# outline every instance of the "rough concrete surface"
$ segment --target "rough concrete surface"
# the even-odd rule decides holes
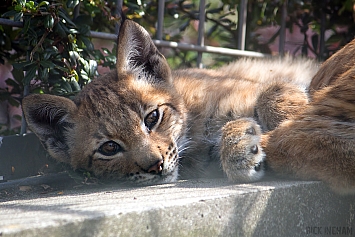
[[[20,182],[12,184],[12,188],[30,187],[29,190],[24,189],[21,195],[12,195],[8,185],[0,192],[0,236],[183,236],[355,236],[355,196],[338,196],[328,190],[326,186],[319,182],[288,181],[274,180],[249,184],[233,184],[221,179],[216,180],[198,180],[180,181],[176,183],[152,186],[138,187],[107,185],[86,186],[78,188],[64,188],[55,190],[51,192],[39,192],[34,188],[41,183],[41,180],[31,183]]]

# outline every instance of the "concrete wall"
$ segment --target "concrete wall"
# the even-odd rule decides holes
[[[82,186],[73,188],[73,183],[65,187],[59,185],[64,183],[68,184],[68,179],[62,177],[54,183],[40,179],[31,183],[25,183],[30,189],[20,193],[16,191],[26,181],[19,181],[0,190],[0,236],[184,236],[355,236],[355,201],[354,196],[337,196],[319,182],[284,181],[273,180],[251,184],[231,184],[224,180],[192,180],[162,185],[142,187],[134,187],[110,185]],[[45,182],[53,191],[45,193],[41,192],[39,188]]]

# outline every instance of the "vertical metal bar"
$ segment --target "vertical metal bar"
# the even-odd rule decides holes
[[[116,15],[120,17],[122,17],[121,15],[123,3],[123,0],[116,0],[116,7],[112,15]],[[115,28],[115,32],[118,36],[119,32],[119,31],[121,23],[116,23]]]
[[[20,135],[22,135],[26,134],[27,130],[27,125],[23,111],[22,113],[21,124]],[[24,97],[26,96],[29,95],[30,90],[30,86],[29,83],[28,83],[24,84],[23,98]],[[31,50],[28,50],[27,53],[26,57],[26,61],[30,61],[30,56]]]
[[[248,0],[241,0],[240,3],[239,7],[238,20],[238,31],[237,48],[241,50],[245,50],[246,29],[247,13],[247,8]]]
[[[320,31],[319,48],[319,54],[318,59],[322,61],[325,57],[324,53],[325,51],[325,38],[326,18],[326,14],[322,9],[321,14],[321,20]],[[322,7],[324,8],[325,3],[323,1],[323,5]],[[318,49],[313,49],[316,50]]]
[[[162,40],[163,36],[163,28],[164,16],[165,0],[159,0],[158,3],[158,15],[157,28],[157,32],[156,36],[158,40]]]
[[[21,126],[20,135],[22,135],[26,134],[27,130],[27,123],[25,119],[25,117],[23,112],[22,110]],[[24,97],[28,95],[29,93],[29,86],[27,83],[25,86],[24,84],[24,88],[23,95]]]
[[[282,16],[280,29],[279,40],[279,54],[281,57],[284,56],[285,52],[285,48],[286,32],[286,26],[287,10],[288,0],[284,0],[282,7]]]
[[[205,0],[201,0],[200,2],[199,11],[199,20],[198,31],[198,35],[197,44],[200,46],[204,46],[204,34],[205,16],[205,4],[206,6]],[[202,68],[203,67],[202,60],[202,52],[198,52],[197,60],[197,64],[198,68]]]

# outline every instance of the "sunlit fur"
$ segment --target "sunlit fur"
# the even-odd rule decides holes
[[[354,126],[355,114],[354,81],[355,73],[352,66],[355,61],[353,43],[335,55],[321,67],[312,83],[312,92],[309,94],[309,85],[319,66],[311,60],[286,58],[266,59],[240,59],[219,69],[191,69],[171,71],[164,57],[160,54],[145,30],[134,22],[126,20],[122,25],[118,39],[117,62],[115,70],[94,80],[82,90],[74,100],[48,95],[31,95],[23,99],[23,108],[26,119],[32,131],[36,133],[52,157],[62,162],[71,164],[74,169],[82,168],[92,172],[98,177],[129,181],[141,184],[173,182],[179,178],[227,176],[232,182],[251,182],[259,180],[269,171],[304,179],[317,179],[325,181],[334,189],[344,193],[353,192],[355,185],[355,130]],[[118,150],[102,152],[102,145],[108,142],[115,143]],[[157,117],[152,126],[146,124],[145,118],[153,112]]]

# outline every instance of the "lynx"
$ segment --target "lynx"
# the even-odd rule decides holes
[[[164,57],[154,45],[149,35],[142,27],[130,20],[122,22],[118,39],[117,62],[116,69],[88,84],[73,100],[48,94],[33,94],[23,99],[23,111],[30,128],[39,138],[51,156],[61,162],[68,163],[75,169],[84,169],[101,178],[125,181],[141,184],[152,184],[174,182],[179,178],[202,177],[221,177],[225,174],[232,182],[252,182],[260,180],[269,172],[304,179],[322,180],[338,191],[345,193],[354,192],[355,182],[355,125],[355,85],[354,81],[355,69],[351,69],[355,58],[354,53],[343,50],[318,69],[318,65],[310,60],[298,60],[287,57],[282,59],[241,59],[219,69],[190,69],[171,71]],[[338,60],[336,66],[329,66],[334,58]],[[351,66],[345,68],[339,61],[345,61]],[[324,79],[331,71],[332,79]],[[314,75],[313,84],[309,90]]]

